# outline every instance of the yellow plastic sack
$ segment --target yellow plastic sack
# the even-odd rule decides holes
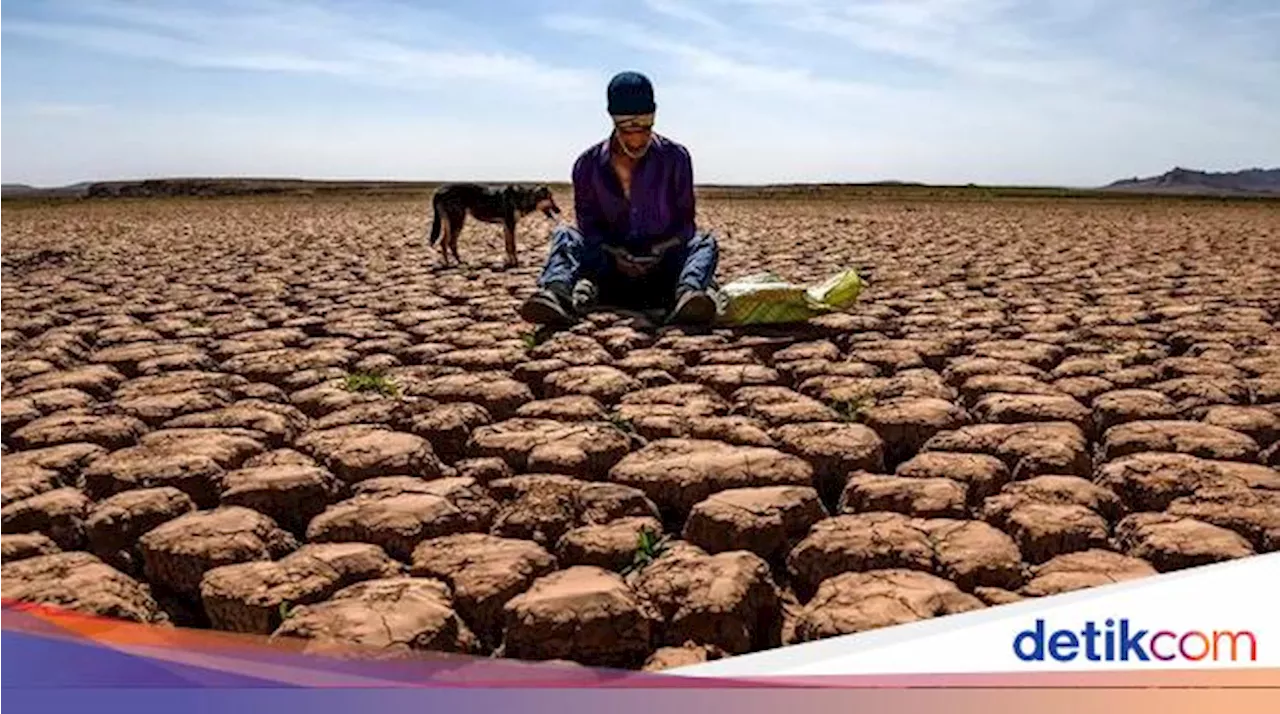
[[[847,309],[855,303],[865,284],[855,270],[846,270],[817,285],[808,288],[788,282],[773,273],[765,272],[749,275],[720,287],[717,322],[728,325],[774,324],[802,322],[818,315]]]

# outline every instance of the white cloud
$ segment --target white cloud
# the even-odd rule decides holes
[[[530,143],[527,126],[504,123],[497,117],[336,118],[321,122],[305,122],[294,117],[190,113],[136,115],[110,114],[95,120],[92,133],[81,129],[60,135],[56,149],[41,140],[47,131],[40,123],[7,123],[4,134],[5,181],[43,185],[63,185],[85,180],[160,178],[176,176],[251,176],[350,179],[416,180],[568,180],[574,157],[598,137],[579,119],[563,134],[543,134]]]
[[[786,41],[802,45],[804,38],[833,40],[882,60],[914,62],[935,71],[945,82],[998,84],[1005,91],[1068,90],[1083,96],[1133,99],[1135,89],[1146,103],[1171,94],[1211,96],[1237,104],[1241,98],[1240,87],[1269,88],[1274,97],[1280,72],[1280,19],[1257,3],[1249,6],[1191,0],[1135,0],[1119,3],[1102,0],[712,0],[730,12],[751,14],[778,29],[798,34]]]
[[[156,2],[91,2],[64,6],[80,20],[10,20],[3,23],[4,32],[76,46],[96,51],[192,67],[267,72],[321,74],[382,85],[397,83],[408,88],[423,80],[441,82],[459,79],[489,82],[544,92],[579,92],[596,79],[593,73],[549,64],[525,55],[498,50],[425,48],[393,38],[399,26],[370,24],[364,15],[342,14],[323,5],[262,3],[252,4],[234,3],[183,9]],[[391,6],[392,15],[404,11]],[[417,18],[435,20],[435,14]]]
[[[88,104],[72,102],[46,101],[34,101],[21,104],[21,111],[27,115],[45,118],[78,118],[96,114],[104,109],[103,105]]]
[[[702,85],[708,93],[726,87],[745,92],[793,95],[818,100],[837,96],[854,97],[883,93],[886,89],[874,85],[817,76],[804,68],[768,65],[738,59],[696,44],[663,36],[649,28],[627,23],[579,15],[557,14],[544,18],[544,23],[554,30],[602,39],[642,51],[665,56],[678,63],[681,72],[689,74],[691,80],[704,83],[710,81],[722,83],[718,85]]]
[[[985,80],[1051,87],[1071,86],[1087,79],[1096,80],[1107,75],[1098,59],[1080,53],[1060,52],[1029,31],[1030,25],[1059,25],[1074,20],[1098,0],[1052,0],[1030,3],[1007,0],[862,0],[847,2],[832,0],[714,0],[728,12],[751,14],[775,30],[773,39],[801,47],[814,40],[841,43],[872,58],[875,66],[899,61],[930,70],[947,82]],[[1030,5],[1035,16],[1032,21],[1012,19],[1014,12],[1025,14]],[[838,46],[818,44],[829,53],[838,52]]]
[[[716,32],[725,32],[729,30],[729,26],[719,19],[680,0],[646,0],[645,4],[650,10],[671,17],[678,21],[692,23],[705,30]]]

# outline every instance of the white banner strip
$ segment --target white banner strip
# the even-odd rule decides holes
[[[919,674],[1103,671],[1107,670],[1280,667],[1280,553],[1273,553],[924,621],[776,649],[667,671],[676,675],[738,677],[781,675]]]

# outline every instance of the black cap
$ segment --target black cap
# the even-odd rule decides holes
[[[649,79],[638,72],[628,71],[615,75],[609,83],[607,92],[608,102],[608,113],[612,115],[627,115],[648,114],[656,111],[653,88]]]

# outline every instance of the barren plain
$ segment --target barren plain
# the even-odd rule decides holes
[[[470,221],[459,244],[466,266],[442,269],[422,238],[429,221],[426,196],[113,200],[5,205],[3,217],[3,597],[131,620],[305,639],[317,651],[363,645],[393,655],[421,649],[651,670],[955,613],[1280,550],[1280,203],[1137,199],[894,200],[891,195],[769,199],[744,194],[703,198],[698,221],[721,235],[721,281],[765,268],[807,283],[855,266],[870,283],[855,309],[795,326],[752,329],[671,329],[628,315],[599,312],[569,331],[538,335],[515,316],[546,251],[547,221],[530,216],[519,227],[522,268],[502,271],[500,230]]]

